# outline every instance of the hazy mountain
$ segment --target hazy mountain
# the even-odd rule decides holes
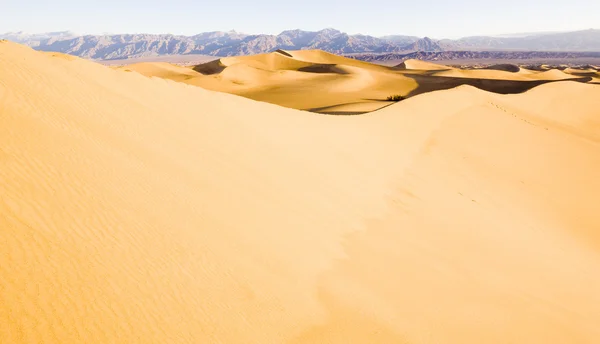
[[[363,35],[349,35],[334,29],[329,28],[317,32],[313,32],[298,30],[290,30],[284,31],[278,35],[250,35],[231,37],[224,37],[221,44],[216,45],[212,42],[203,44],[197,48],[202,54],[217,56],[225,56],[255,54],[273,51],[279,49],[297,50],[306,49],[319,49],[338,54],[343,54],[365,52],[387,52],[400,51],[400,46],[388,42],[382,39],[371,36]]]
[[[557,33],[544,33],[513,37],[493,37],[483,36],[467,37],[456,40],[443,39],[439,40],[398,35],[381,37],[362,35],[352,35],[330,28],[318,31],[288,30],[276,35],[251,35],[233,31],[223,32],[219,31],[202,33],[192,36],[186,36],[166,34],[128,34],[79,36],[71,32],[57,32],[38,34],[30,34],[21,32],[2,34],[0,37],[30,46],[38,50],[62,52],[83,57],[103,60],[164,55],[199,54],[215,56],[227,56],[255,54],[269,52],[278,49],[298,50],[305,49],[320,49],[337,54],[351,54],[370,53],[375,54],[420,51],[429,52],[452,51],[522,50],[533,51],[600,51],[600,30],[591,30]]]
[[[515,33],[501,34],[491,35],[488,36],[492,37],[505,37],[503,38],[510,37],[517,37],[538,36],[550,34],[562,33],[559,31],[549,31],[547,32],[535,32]]]
[[[132,35],[123,35],[95,36],[90,35],[61,40],[49,41],[34,47],[35,49],[45,51],[55,51],[93,59],[113,59],[154,55],[181,54],[188,54],[199,53],[196,49],[197,46],[192,38],[165,34],[167,35],[136,34]]]
[[[289,30],[276,35],[249,35],[233,31],[225,32],[208,32],[190,36],[144,34],[90,35],[83,36],[47,34],[34,35],[20,34],[5,34],[0,37],[31,46],[38,50],[47,51],[56,51],[94,59],[119,59],[157,55],[190,54],[200,54],[216,56],[229,56],[255,54],[269,52],[278,49],[320,49],[338,54],[360,53],[369,52],[380,53],[401,51],[401,45],[387,40],[365,35],[349,35],[334,29],[330,28],[315,32],[311,32],[299,30]]]
[[[388,35],[390,36],[386,36],[380,37],[380,38],[390,43],[395,44],[402,46],[405,46],[415,42],[421,38],[419,37],[414,36],[398,35]]]
[[[411,59],[415,59],[429,61],[475,60],[483,61],[488,60],[539,60],[562,59],[566,60],[577,59],[583,60],[588,59],[600,59],[600,52],[575,52],[553,51],[520,51],[515,50],[511,51],[419,51],[408,53],[365,54],[356,54],[351,57],[364,61],[373,62],[400,61]]]
[[[444,50],[437,41],[435,41],[427,37],[418,40],[410,44],[403,47],[402,50],[409,51],[423,51],[427,52],[436,51],[442,51]]]
[[[78,36],[78,35],[70,31],[53,32],[34,34],[24,32],[11,32],[3,34],[0,34],[0,38],[6,39],[15,42],[33,47],[36,47],[45,44],[51,43],[55,41],[68,39],[73,38]]]
[[[467,37],[456,40],[443,40],[439,43],[447,50],[453,49],[484,50],[518,50],[541,51],[600,51],[600,30],[590,29],[590,30],[556,33],[542,33],[519,37],[493,37],[481,36]]]

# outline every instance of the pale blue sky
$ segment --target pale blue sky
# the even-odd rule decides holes
[[[0,33],[11,31],[24,31],[32,33],[69,30],[82,34],[117,33],[168,33],[189,35],[201,32],[233,29],[247,33],[278,33],[286,29],[316,30],[329,27],[350,33],[360,33],[378,36],[390,34],[402,34],[440,38],[456,38],[464,36],[475,35],[546,31],[564,31],[595,28],[600,28],[600,0],[553,0],[537,1],[515,0],[450,0],[379,0],[375,1],[343,0],[339,1],[323,0],[209,0],[135,0],[131,1],[107,0],[0,0]]]

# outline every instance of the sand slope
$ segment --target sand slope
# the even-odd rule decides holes
[[[596,343],[600,335],[600,221],[597,196],[600,192],[600,146],[590,120],[597,121],[600,86],[564,82],[541,86],[521,95],[500,96],[466,86],[418,96],[364,116],[328,116],[292,110],[179,83],[111,69],[84,60],[55,58],[12,43],[0,43],[0,304],[0,343],[13,343]],[[569,94],[568,100],[558,97],[544,108],[531,106],[557,94]]]
[[[453,69],[434,73],[433,75],[459,78],[478,79],[512,80],[517,81],[522,81],[541,80],[548,81],[581,79],[581,76],[571,75],[559,70],[554,69],[546,71],[534,72],[523,69],[521,69],[517,72],[499,70],[489,69],[480,69],[466,70]]]
[[[292,108],[330,114],[360,114],[377,110],[390,105],[386,100],[388,96],[397,95],[408,97],[433,91],[453,88],[462,85],[470,85],[485,90],[498,93],[520,93],[547,82],[560,80],[575,79],[584,82],[593,81],[590,76],[570,75],[557,70],[543,72],[531,71],[514,66],[500,65],[491,69],[463,70],[416,60],[409,60],[397,67],[386,67],[335,55],[318,50],[285,51],[280,50],[267,54],[224,58],[188,68],[161,63],[151,64],[146,63],[123,66],[121,70],[131,70],[150,77],[158,77],[185,83],[211,90],[235,94],[252,99]]]
[[[400,69],[415,70],[431,71],[442,70],[452,70],[455,69],[444,65],[437,64],[430,62],[412,59],[409,59],[396,66],[396,67]]]
[[[390,104],[385,99],[392,94],[407,94],[418,87],[414,80],[396,72],[390,68],[338,56],[320,51],[278,51],[272,53],[249,56],[229,57],[196,66],[192,69],[174,66],[169,67],[169,71],[178,70],[177,74],[163,73],[164,63],[151,68],[146,64],[135,64],[122,67],[151,77],[159,77],[202,87],[206,89],[239,95],[252,99],[297,109],[315,111],[320,108],[333,108],[348,109],[360,113],[376,110]]]

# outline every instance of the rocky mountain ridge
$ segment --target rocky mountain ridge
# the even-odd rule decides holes
[[[517,50],[524,51],[600,51],[600,30],[589,30],[561,33],[543,34],[520,37],[468,37],[455,40],[444,39],[440,40],[399,35],[380,37],[365,35],[351,35],[331,28],[318,31],[286,30],[277,35],[268,35],[264,34],[252,35],[231,31],[225,32],[219,31],[202,33],[191,36],[186,36],[167,34],[137,34],[91,35],[80,36],[70,32],[57,32],[41,34],[12,33],[0,34],[0,38],[6,39],[30,46],[37,50],[61,52],[87,58],[101,60],[123,59],[148,56],[197,54],[215,56],[225,56],[246,55],[270,52],[279,49],[289,50],[318,49],[341,55],[356,54],[375,54],[421,52]]]

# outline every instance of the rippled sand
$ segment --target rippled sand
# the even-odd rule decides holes
[[[600,226],[600,86],[573,82],[558,82],[539,86],[523,94],[502,96],[468,86],[420,95],[362,116],[329,116],[285,108],[180,83],[109,68],[80,59],[40,53],[12,43],[1,42],[0,55],[0,343],[568,343],[597,343],[600,336]]]

